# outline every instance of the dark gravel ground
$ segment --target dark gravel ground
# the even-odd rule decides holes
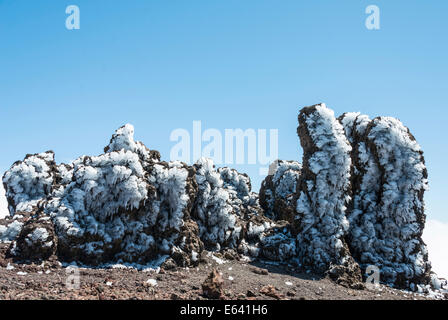
[[[222,260],[209,257],[196,268],[179,268],[168,270],[137,271],[136,269],[95,269],[79,268],[79,288],[70,288],[70,277],[74,276],[56,261],[39,264],[15,264],[9,259],[0,256],[0,300],[34,299],[51,300],[86,300],[132,299],[157,300],[183,299],[196,300],[208,299],[203,294],[202,284],[214,268],[221,274],[223,285],[221,299],[238,300],[255,300],[277,299],[300,300],[403,300],[428,299],[421,295],[393,289],[383,285],[376,289],[353,290],[338,285],[327,278],[320,278],[312,274],[298,272],[288,266],[274,265],[261,262],[248,262],[233,260]]]

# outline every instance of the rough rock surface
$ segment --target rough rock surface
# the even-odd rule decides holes
[[[360,268],[352,258],[345,239],[349,228],[349,223],[346,217],[346,205],[350,200],[349,191],[350,187],[351,147],[344,133],[343,127],[336,119],[333,112],[323,104],[303,108],[299,115],[299,121],[298,134],[304,151],[303,160],[303,167],[299,179],[297,190],[297,197],[296,214],[298,258],[301,264],[319,272],[326,272],[337,266],[343,266],[350,275],[351,281],[355,285],[362,280]]]
[[[224,293],[223,286],[224,282],[220,273],[215,269],[214,268],[202,285],[203,294],[207,297],[213,299],[219,299],[224,297]]]
[[[34,155],[28,154],[23,161],[17,161],[12,166],[3,176],[3,183],[5,188],[6,196],[8,201],[10,214],[13,215],[17,212],[31,212],[37,209],[38,203],[46,199],[51,194],[55,181],[56,164],[54,160],[54,151],[48,151],[43,153]]]
[[[34,217],[26,222],[10,250],[14,256],[26,257],[30,261],[43,261],[48,259],[56,253],[57,243],[57,238],[54,230],[54,226],[49,217],[38,213],[38,216]]]
[[[24,261],[42,260],[53,254],[63,261],[95,266],[110,263],[136,263],[141,265],[166,261],[165,265],[193,266],[199,263],[201,253],[205,247],[215,250],[238,249],[240,253],[255,256],[259,254],[262,239],[273,223],[263,215],[258,203],[258,195],[252,191],[249,177],[229,168],[216,169],[210,159],[200,159],[193,167],[177,161],[164,162],[157,151],[150,150],[140,142],[134,140],[134,127],[126,125],[117,130],[100,156],[83,156],[68,164],[55,165],[53,152],[25,156],[24,161],[16,162],[3,178],[12,216],[6,220],[0,220],[0,241],[11,241],[11,254]],[[27,222],[22,221],[19,211],[27,214]]]
[[[421,237],[425,221],[423,195],[427,187],[427,173],[422,150],[410,132],[399,120],[388,117],[380,117],[370,120],[367,116],[356,113],[345,113],[339,119],[353,148],[351,156],[353,161],[352,172],[352,191],[353,197],[347,214],[350,222],[349,245],[354,257],[364,268],[369,265],[375,265],[380,269],[382,280],[402,288],[411,288],[415,289],[417,285],[428,284],[431,277],[426,247]]]
[[[260,191],[260,204],[264,211],[266,216],[274,220],[283,220],[293,223],[295,216],[295,212],[293,202],[295,197],[297,184],[302,167],[300,163],[295,161],[291,161],[277,160],[271,164],[268,176],[263,180]]]
[[[198,194],[193,217],[198,223],[201,237],[207,249],[219,251],[223,248],[237,249],[242,254],[252,256],[259,256],[261,241],[270,229],[275,225],[272,221],[265,217],[258,203],[258,194],[251,192],[250,178],[246,175],[238,173],[235,169],[223,168],[216,169],[211,159],[201,158],[195,163],[196,173],[196,180],[198,184]]]

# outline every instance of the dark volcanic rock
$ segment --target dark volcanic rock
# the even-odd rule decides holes
[[[342,126],[335,118],[333,112],[324,105],[316,105],[302,109],[299,115],[299,121],[298,134],[304,151],[303,166],[299,179],[297,190],[297,233],[298,258],[302,265],[313,269],[319,272],[326,272],[334,265],[344,266],[354,279],[354,282],[361,281],[361,274],[349,251],[345,238],[348,232],[349,224],[345,214],[346,206],[349,201],[351,159],[350,155],[351,147],[345,136]]]
[[[402,288],[416,288],[417,284],[428,284],[431,278],[427,252],[422,236],[425,221],[423,195],[427,187],[427,173],[422,150],[410,132],[399,120],[388,117],[380,117],[370,120],[367,116],[356,113],[346,113],[339,118],[353,147],[352,187],[353,199],[349,206],[348,215],[350,223],[349,245],[354,256],[364,268],[370,265],[376,265],[380,270],[382,280]]]
[[[293,223],[295,216],[295,207],[293,203],[295,198],[297,184],[302,166],[301,164],[295,161],[276,160],[275,162],[271,164],[268,175],[262,183],[260,191],[260,204],[263,209],[266,216],[274,220],[284,220]]]
[[[39,214],[34,219],[29,219],[24,225],[16,240],[12,244],[10,249],[13,256],[21,258],[19,260],[30,262],[33,261],[40,261],[47,260],[56,253],[57,243],[57,237],[56,237],[53,224],[49,217]]]
[[[195,163],[196,172],[196,180],[198,184],[198,193],[193,218],[198,222],[201,238],[208,250],[221,250],[221,248],[233,248],[244,254],[258,256],[258,242],[263,238],[264,234],[271,226],[272,222],[263,216],[258,204],[258,196],[251,191],[250,179],[247,175],[241,174],[235,170],[227,168],[216,169],[211,159],[201,158]]]
[[[214,299],[219,299],[223,297],[224,296],[224,292],[223,287],[224,282],[221,276],[215,268],[210,274],[207,279],[203,282],[202,287],[203,293],[207,298]]]

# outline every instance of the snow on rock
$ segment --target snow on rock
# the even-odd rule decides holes
[[[104,153],[98,156],[82,156],[68,164],[55,165],[53,152],[27,156],[24,161],[15,163],[5,174],[3,181],[6,187],[11,217],[0,221],[0,242],[11,242],[10,253],[19,260],[29,261],[46,259],[55,253],[61,261],[81,263],[87,265],[103,265],[109,263],[133,263],[141,265],[159,261],[166,267],[171,265],[186,266],[198,264],[204,247],[215,250],[228,249],[239,250],[245,254],[258,255],[262,238],[271,225],[271,221],[263,216],[256,193],[252,192],[249,177],[229,168],[215,169],[210,159],[202,159],[192,167],[178,161],[167,162],[161,161],[159,153],[148,149],[143,143],[134,141],[134,128],[129,124],[117,129]]]
[[[349,244],[353,255],[363,268],[373,264],[380,269],[382,281],[403,288],[430,283],[430,267],[427,250],[422,238],[425,220],[423,195],[427,187],[427,173],[422,150],[410,132],[399,120],[388,117],[380,117],[370,120],[367,116],[356,113],[345,113],[339,119],[352,146],[352,191],[353,197],[348,214],[350,223]]]
[[[157,151],[148,149],[142,142],[138,141],[134,141],[134,128],[131,124],[127,124],[117,129],[113,135],[110,141],[109,145],[104,148],[105,153],[122,150],[129,151],[136,153],[144,162],[159,161],[160,159],[160,153]]]
[[[16,239],[17,237],[21,231],[23,226],[23,222],[19,221],[18,219],[14,220],[13,219],[8,217],[9,218],[3,219],[5,220],[0,220],[0,242],[10,242]]]
[[[39,202],[43,200],[51,194],[54,181],[54,173],[56,169],[56,165],[54,159],[54,154],[51,150],[46,152],[32,155],[27,155],[23,161],[18,161],[4,174],[3,181],[9,206],[10,215],[13,215],[17,212],[31,212],[37,208]]]
[[[193,173],[185,164],[178,162],[167,163],[155,161],[153,157],[144,156],[140,158],[140,154],[118,147],[98,157],[84,157],[74,162],[73,181],[64,188],[55,192],[45,209],[47,214],[53,218],[59,239],[59,252],[66,260],[81,261],[88,264],[96,264],[113,261],[145,263],[162,255],[171,254],[180,251],[187,245],[186,240],[188,233],[184,228],[184,217],[190,225],[189,216],[194,199]],[[198,246],[197,250],[201,250],[201,245],[196,241]],[[144,147],[135,150],[148,150]]]
[[[266,216],[274,220],[285,220],[290,222],[294,222],[295,212],[293,203],[298,180],[302,167],[300,163],[295,161],[277,160],[271,164],[268,176],[263,180],[260,191],[260,204],[263,209]]]
[[[211,250],[218,250],[224,248],[238,249],[240,253],[256,256],[260,253],[258,246],[265,233],[271,226],[271,221],[263,216],[261,209],[258,204],[258,196],[251,191],[250,179],[247,175],[239,173],[235,170],[227,168],[216,169],[211,159],[201,158],[195,163],[196,173],[196,180],[198,184],[198,194],[195,209],[193,214],[199,226],[200,236],[206,247]]]
[[[22,260],[35,261],[41,261],[49,258],[56,253],[57,243],[57,239],[54,230],[54,226],[49,217],[44,215],[40,215],[25,222],[18,236],[13,243],[13,247],[12,251],[15,256],[20,256]]]
[[[425,221],[423,195],[427,187],[427,174],[421,148],[407,129],[396,118],[380,117],[372,120],[358,113],[347,113],[336,119],[333,112],[323,104],[304,108],[300,111],[298,133],[304,152],[302,162],[278,160],[271,165],[269,174],[263,182],[259,195],[252,191],[249,177],[230,168],[215,168],[212,159],[201,158],[192,166],[177,161],[161,162],[159,153],[134,140],[134,127],[128,124],[116,130],[103,154],[96,156],[82,156],[68,164],[55,164],[53,151],[30,155],[12,165],[3,177],[9,213],[3,220],[0,216],[0,242],[9,243],[9,253],[20,261],[46,260],[53,256],[64,262],[98,266],[111,264],[149,266],[168,268],[194,266],[204,259],[203,250],[220,251],[225,257],[257,257],[271,261],[297,264],[305,270],[325,274],[339,284],[353,288],[363,288],[361,269],[373,264],[379,268],[381,282],[416,291],[445,286],[431,271],[426,247],[421,237]]]
[[[350,155],[351,147],[344,133],[343,127],[336,119],[332,110],[329,109],[323,104],[303,108],[300,112],[298,119],[300,124],[297,130],[303,150],[303,166],[298,180],[295,224],[297,225],[297,244],[298,258],[301,264],[320,272],[330,271],[330,276],[341,277],[341,270],[335,271],[334,266],[343,267],[342,271],[350,275],[353,286],[357,286],[361,280],[361,275],[359,267],[350,254],[345,238],[348,232],[349,224],[346,215],[346,206],[349,200],[351,160]]]

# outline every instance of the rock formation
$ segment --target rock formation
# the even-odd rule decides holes
[[[303,151],[302,162],[278,160],[272,164],[258,194],[253,192],[249,176],[230,168],[216,168],[211,159],[201,158],[193,166],[177,161],[162,161],[159,153],[134,140],[134,128],[128,124],[117,130],[100,156],[81,156],[69,164],[55,164],[53,151],[28,156],[14,164],[2,177],[11,216],[0,220],[0,242],[9,242],[9,254],[19,261],[27,262],[54,259],[91,266],[99,266],[111,263],[125,263],[140,265],[163,262],[164,267],[198,265],[205,250],[220,251],[229,256],[244,255],[288,263],[329,277],[343,286],[362,289],[362,271],[372,264],[379,268],[381,281],[402,288],[418,290],[438,280],[430,270],[426,248],[421,238],[425,222],[423,194],[427,187],[427,174],[421,149],[407,128],[396,119],[381,117],[372,120],[358,113],[347,113],[336,119],[333,112],[323,104],[304,108],[300,111],[298,133]]]
[[[260,192],[260,203],[268,216],[275,220],[284,219],[291,222],[290,229],[297,235],[296,258],[308,268],[325,272],[336,281],[349,286],[358,286],[361,273],[371,264],[379,269],[382,282],[401,288],[419,290],[431,283],[437,282],[436,274],[431,273],[426,247],[421,238],[425,222],[423,194],[427,187],[427,173],[421,148],[407,128],[397,119],[381,116],[372,120],[367,116],[356,113],[345,113],[335,121],[333,113],[323,105],[316,105],[300,110],[298,132],[304,152],[303,164],[278,161],[263,182]],[[292,190],[298,195],[291,200]],[[287,188],[278,187],[287,181]]]
[[[422,150],[410,132],[399,120],[388,117],[380,117],[370,120],[367,116],[356,113],[345,113],[339,119],[353,148],[351,156],[353,161],[352,172],[352,198],[347,215],[350,222],[350,230],[348,240],[351,251],[356,260],[365,268],[369,265],[376,265],[380,269],[382,280],[402,288],[415,287],[419,284],[430,282],[430,267],[426,247],[422,239],[422,235],[425,221],[423,195],[427,187],[427,173]]]
[[[302,167],[299,162],[293,161],[277,160],[271,164],[268,175],[262,183],[260,191],[260,204],[263,209],[266,216],[274,220],[284,220],[292,223],[294,221],[295,213],[293,202],[295,197],[297,184]]]
[[[300,263],[319,272],[331,271],[334,266],[344,266],[347,272],[351,274],[355,287],[361,280],[361,275],[359,267],[350,254],[346,240],[349,224],[346,214],[346,206],[349,201],[351,159],[350,157],[351,147],[344,133],[343,127],[336,119],[332,110],[321,104],[303,108],[299,115],[299,126],[297,130],[303,150],[303,166],[298,180],[295,224],[297,225],[297,236],[298,258]]]
[[[83,156],[68,164],[55,165],[53,152],[25,156],[24,160],[15,163],[5,174],[3,179],[12,217],[0,221],[0,241],[12,241],[10,253],[20,260],[27,261],[42,260],[54,255],[66,262],[74,261],[88,265],[99,265],[111,262],[146,264],[152,261],[169,259],[177,265],[188,266],[197,264],[202,250],[206,247],[211,250],[232,249],[241,253],[255,256],[259,254],[262,238],[274,224],[263,215],[258,203],[258,195],[251,191],[250,177],[228,168],[216,169],[210,159],[200,159],[193,167],[177,161],[164,162],[157,151],[150,150],[140,142],[133,141],[134,129],[131,125],[125,125],[116,131],[102,156]]]

